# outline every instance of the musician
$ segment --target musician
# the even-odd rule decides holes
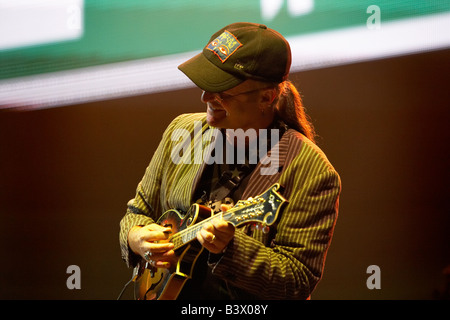
[[[202,52],[178,67],[202,90],[201,100],[206,106],[206,113],[185,114],[179,116],[168,126],[154,155],[120,224],[120,241],[123,258],[131,268],[144,258],[153,266],[160,268],[173,268],[177,261],[173,243],[165,241],[170,236],[171,226],[163,226],[156,223],[161,214],[170,209],[186,212],[194,202],[208,206],[216,213],[228,210],[240,200],[259,195],[275,183],[282,185],[282,195],[287,201],[282,208],[275,224],[269,227],[260,225],[247,225],[236,227],[219,217],[205,224],[194,242],[205,249],[196,261],[192,278],[188,280],[179,294],[178,299],[308,299],[322,276],[326,254],[330,244],[338,212],[338,203],[341,187],[339,175],[316,144],[314,130],[305,113],[299,93],[288,79],[291,57],[289,44],[281,34],[263,25],[248,23],[233,23],[214,33]],[[244,145],[236,146],[236,133],[240,129],[246,132],[253,130],[259,135],[256,143],[247,135]],[[236,157],[241,146],[246,152],[244,161],[237,161]],[[279,135],[268,135],[264,144],[260,128]],[[196,150],[202,150],[203,159],[199,162]],[[256,162],[249,155],[258,154]],[[218,153],[223,159],[235,161],[219,161]]]

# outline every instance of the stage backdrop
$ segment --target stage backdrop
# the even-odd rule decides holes
[[[246,21],[264,24],[282,33],[290,42],[293,55],[292,71],[301,71],[348,63],[448,47],[450,42],[450,2],[410,0],[397,1],[345,0],[228,0],[191,1],[179,0],[166,1],[158,0],[0,0],[0,108],[26,107],[42,108],[185,88],[191,85],[176,68],[178,64],[202,49],[207,43],[212,33],[233,22]]]
[[[234,21],[251,21],[266,24],[288,36],[293,52],[293,80],[302,94],[306,108],[319,134],[318,143],[341,175],[343,187],[338,221],[322,279],[312,299],[433,299],[445,285],[444,268],[450,264],[449,147],[450,141],[448,100],[450,25],[448,1],[323,1],[301,0],[206,1],[30,0],[0,0],[0,253],[0,299],[115,299],[132,274],[121,260],[118,239],[119,223],[166,126],[179,113],[204,111],[199,89],[193,87],[177,68],[179,63],[199,52],[216,30]],[[128,290],[123,297],[131,298]]]
[[[341,176],[343,186],[339,216],[333,241],[328,256],[323,278],[312,299],[432,299],[434,290],[441,289],[445,280],[442,270],[450,263],[448,162],[450,140],[449,129],[448,87],[450,69],[449,50],[296,73],[292,77],[304,96],[304,102],[320,136],[319,143]],[[0,244],[2,255],[0,267],[0,299],[115,299],[132,274],[121,260],[118,241],[119,221],[125,212],[127,200],[131,199],[166,125],[179,113],[203,111],[199,89],[186,89],[176,91],[32,111],[5,111],[0,113]],[[69,289],[66,282],[73,272],[67,273],[67,267],[77,265],[81,272],[81,289]],[[381,289],[369,289],[367,268],[373,265],[380,267]]]

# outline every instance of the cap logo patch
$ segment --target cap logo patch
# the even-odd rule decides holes
[[[231,55],[235,53],[238,48],[242,46],[242,45],[233,34],[225,30],[222,34],[208,44],[209,45],[205,48],[211,51],[224,63]]]

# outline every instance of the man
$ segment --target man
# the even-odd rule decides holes
[[[155,223],[164,211],[175,209],[186,212],[194,202],[210,207],[216,213],[228,210],[239,200],[257,196],[277,182],[283,187],[282,195],[287,201],[280,213],[275,224],[269,227],[248,225],[235,227],[223,219],[217,218],[205,223],[197,235],[196,244],[205,249],[197,259],[192,276],[185,284],[178,295],[179,299],[308,299],[321,277],[327,252],[337,218],[340,183],[339,176],[322,151],[315,145],[313,129],[307,118],[298,92],[288,78],[291,60],[289,43],[277,32],[262,25],[250,23],[234,23],[223,28],[214,34],[201,53],[178,67],[203,91],[201,99],[206,105],[206,114],[188,114],[177,117],[168,127],[137,189],[136,197],[129,202],[127,212],[121,222],[120,240],[123,257],[130,267],[145,259],[156,270],[173,270],[179,256],[175,252],[173,243],[165,241],[172,229]],[[241,148],[245,151],[245,159],[238,159]],[[238,145],[243,132],[245,142]],[[201,162],[196,151],[201,150]],[[258,154],[256,162],[251,155]]]

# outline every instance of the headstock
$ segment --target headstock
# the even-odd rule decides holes
[[[266,191],[262,194],[253,198],[238,201],[233,208],[229,209],[226,213],[226,220],[236,226],[247,223],[253,222],[260,223],[263,227],[272,225],[276,220],[281,206],[288,201],[278,193],[280,186],[278,183],[273,185]]]

